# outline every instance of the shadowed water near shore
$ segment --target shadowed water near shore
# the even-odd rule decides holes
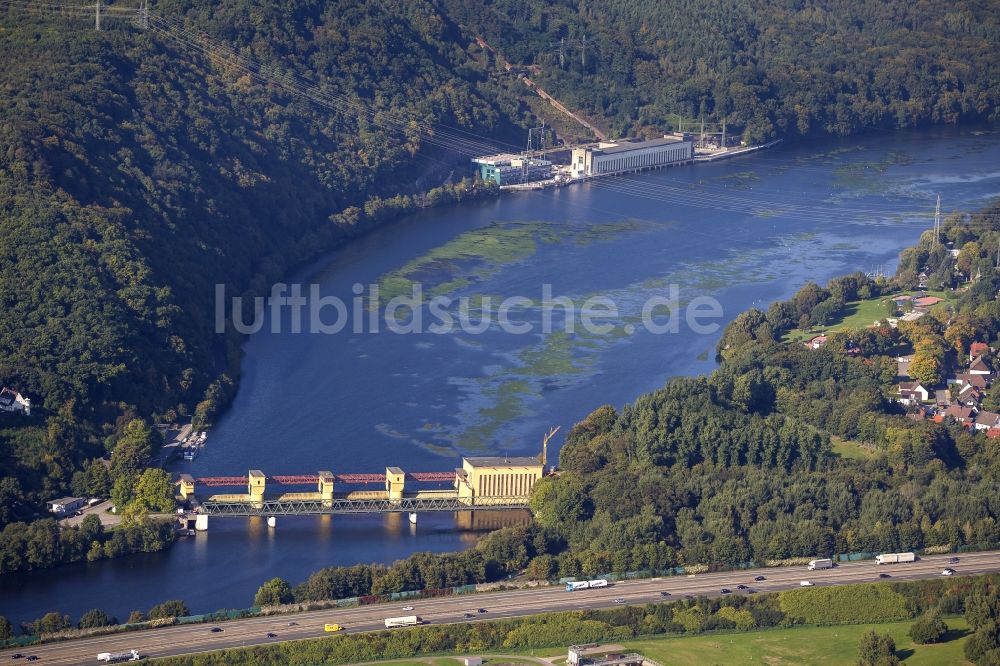
[[[722,304],[722,325],[744,309],[790,296],[805,282],[880,267],[891,274],[899,251],[931,226],[935,196],[941,194],[943,212],[978,209],[1000,192],[1000,130],[938,129],[782,146],[761,154],[720,163],[679,168],[427,211],[389,224],[287,281],[318,284],[322,292],[351,302],[353,284],[378,284],[385,297],[409,293],[418,282],[428,296],[467,297],[477,320],[485,301],[523,295],[529,302],[512,315],[520,322],[539,324],[542,285],[578,304],[593,296],[609,297],[619,308],[610,332],[601,336],[581,330],[511,335],[492,327],[480,336],[458,331],[446,335],[343,332],[333,335],[262,331],[247,340],[240,391],[197,460],[175,467],[197,475],[245,474],[251,468],[274,474],[382,471],[389,464],[411,471],[452,470],[464,453],[534,454],[551,425],[570,426],[601,404],[620,405],[658,387],[670,376],[711,372],[718,333],[701,335],[682,325],[677,333],[655,335],[641,326],[641,304],[677,285],[682,305],[704,294]],[[185,599],[194,612],[249,605],[259,584],[278,575],[295,584],[322,566],[397,559],[419,550],[445,551],[467,547],[479,534],[446,515],[421,515],[417,527],[395,517],[279,518],[276,531],[243,519],[214,519],[208,534],[180,541],[168,552],[0,578],[0,613],[21,621],[58,609],[75,617],[97,606],[121,618],[169,598]]]

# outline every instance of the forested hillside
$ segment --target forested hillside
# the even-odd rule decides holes
[[[422,203],[409,197],[441,185],[457,164],[462,170],[468,159],[420,128],[461,128],[501,138],[513,130],[498,101],[507,96],[466,51],[466,39],[425,0],[317,1],[293,3],[161,3],[153,11],[182,23],[181,36],[200,30],[267,65],[274,79],[296,74],[358,102],[354,105],[315,105],[247,74],[221,52],[211,59],[154,29],[144,31],[107,9],[102,32],[93,30],[93,17],[27,12],[21,3],[0,4],[0,260],[0,381],[32,398],[35,408],[32,417],[3,416],[0,432],[0,525],[39,510],[43,499],[69,492],[73,471],[107,452],[133,418],[172,420],[196,412],[208,419],[233,385],[238,340],[214,334],[215,284],[227,284],[229,294],[258,293],[292,266],[354,234],[386,214]],[[400,132],[378,114],[420,120]],[[449,185],[434,197],[462,196],[462,186]]]
[[[729,127],[750,141],[815,132],[845,134],[872,127],[901,128],[923,123],[950,123],[976,118],[997,117],[1000,100],[1000,26],[995,3],[985,0],[949,2],[826,0],[496,0],[483,6],[466,0],[441,0],[457,21],[480,33],[513,63],[538,67],[531,76],[569,106],[585,112],[620,136],[645,129],[654,132],[677,124],[677,114],[714,121],[728,120]]]

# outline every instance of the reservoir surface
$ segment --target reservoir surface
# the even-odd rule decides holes
[[[578,421],[602,404],[623,405],[674,376],[711,372],[721,327],[742,310],[791,296],[802,284],[856,271],[893,273],[898,253],[931,227],[938,194],[944,214],[976,210],[1000,195],[1000,128],[928,129],[781,145],[766,152],[715,163],[667,169],[424,211],[390,223],[285,280],[346,305],[345,328],[333,333],[336,308],[324,309],[321,332],[305,307],[297,323],[287,308],[247,338],[240,390],[195,461],[178,463],[174,470],[200,476],[245,475],[250,468],[274,474],[382,472],[387,465],[410,471],[448,471],[460,465],[462,455],[534,455],[549,427],[562,426],[549,455],[554,463],[560,438]],[[95,606],[124,619],[132,609],[146,610],[165,599],[182,598],[194,612],[248,607],[262,581],[280,575],[294,585],[322,566],[391,561],[421,550],[445,551],[465,548],[486,530],[522,516],[484,516],[475,524],[457,524],[452,515],[424,515],[413,526],[400,516],[279,518],[276,530],[246,518],[212,518],[209,532],[181,540],[166,552],[0,577],[0,613],[17,623],[57,609],[74,617]],[[396,332],[385,325],[386,305],[395,296],[413,296],[415,289],[424,297],[423,308],[398,307]],[[449,305],[434,317],[427,303],[434,297]],[[696,304],[703,315],[694,327],[684,317]],[[450,317],[450,330],[430,329]]]

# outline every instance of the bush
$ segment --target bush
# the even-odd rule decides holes
[[[148,612],[148,619],[153,620],[188,616],[189,612],[188,608],[184,602],[180,600],[169,600],[155,606]]]
[[[273,606],[290,603],[295,599],[288,583],[280,577],[276,577],[263,584],[255,596],[254,606],[258,607]]]
[[[734,624],[736,628],[742,631],[746,631],[756,627],[756,621],[754,615],[748,609],[738,609],[730,606],[726,606],[719,609],[717,615],[730,621]]]
[[[964,654],[968,660],[980,665],[991,664],[992,653],[1000,652],[1000,622],[990,621],[982,626],[972,634],[966,642],[964,648]]]
[[[939,642],[948,630],[947,626],[936,613],[930,613],[923,616],[916,621],[910,628],[908,634],[913,641],[918,644],[929,644]]]
[[[790,590],[779,594],[781,610],[789,617],[808,624],[874,623],[906,619],[912,617],[906,598],[883,583],[872,584]]]
[[[859,644],[859,666],[889,666],[898,662],[895,652],[896,647],[893,638],[887,634],[878,634],[874,629],[863,634]]]
[[[83,629],[101,627],[117,624],[117,620],[108,616],[105,612],[99,609],[93,609],[86,612],[82,615],[78,624],[79,628]]]
[[[38,619],[33,624],[33,630],[36,635],[40,635],[44,633],[56,633],[72,626],[69,616],[60,614],[56,612],[51,612]]]

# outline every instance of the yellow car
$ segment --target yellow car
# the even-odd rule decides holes
[[[343,630],[343,626],[333,623],[335,624],[325,624],[325,632],[338,632]]]

